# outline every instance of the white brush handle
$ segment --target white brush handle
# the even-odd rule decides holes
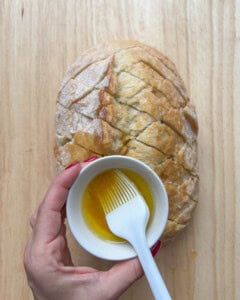
[[[151,288],[153,294],[156,300],[170,300],[172,299],[169,293],[160,273],[152,255],[150,250],[147,245],[146,236],[145,238],[145,233],[140,230],[139,231],[139,227],[137,231],[136,229],[135,235],[130,237],[128,235],[128,241],[131,243],[135,250],[137,254],[144,271],[146,277],[148,281]]]

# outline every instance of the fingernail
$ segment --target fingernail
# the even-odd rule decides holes
[[[72,163],[65,168],[65,170],[66,170],[80,163],[79,161],[76,161]]]
[[[90,157],[83,161],[84,162],[90,162],[95,160],[99,157],[95,156],[91,156],[93,157]]]
[[[61,210],[62,219],[63,223],[66,217],[66,203],[65,203]]]
[[[161,246],[161,241],[160,240],[158,241],[152,246],[151,251],[152,255],[155,256],[160,248]]]

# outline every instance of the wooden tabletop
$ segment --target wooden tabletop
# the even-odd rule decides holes
[[[159,252],[156,259],[173,299],[183,300],[222,299],[240,299],[240,228],[239,224],[240,214],[240,59],[240,1],[233,1],[149,0],[107,0],[95,1],[59,0],[53,1],[1,0],[0,5],[0,148],[0,189],[1,193],[0,212],[0,299],[9,300],[25,300],[32,299],[31,293],[26,281],[22,261],[24,248],[30,233],[29,218],[35,208],[42,199],[49,184],[55,175],[54,136],[55,101],[61,80],[67,67],[74,62],[81,52],[97,43],[117,39],[132,39],[147,43],[159,49],[173,60],[186,84],[192,101],[196,106],[199,122],[199,156],[200,186],[199,203],[190,226],[171,244]],[[108,268],[111,264],[95,258],[80,249],[69,233],[70,246],[75,264],[92,266],[103,270]],[[141,300],[152,299],[150,290],[144,278],[136,283],[122,296],[120,300]]]

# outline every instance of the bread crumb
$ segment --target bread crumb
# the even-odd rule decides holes
[[[196,258],[198,254],[196,250],[192,249],[190,255],[191,253],[191,258],[194,259]]]

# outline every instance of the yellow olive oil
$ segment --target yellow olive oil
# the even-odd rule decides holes
[[[106,240],[113,242],[124,242],[124,240],[118,237],[112,233],[108,227],[105,216],[104,212],[101,205],[101,191],[99,188],[99,184],[97,184],[101,178],[101,173],[89,183],[85,190],[83,194],[82,209],[84,219],[90,230],[100,237],[101,239]],[[131,170],[125,169],[120,169],[136,186],[141,194],[145,200],[150,212],[150,216],[149,223],[150,223],[152,218],[154,206],[153,197],[150,189],[147,182],[140,175],[135,172]],[[113,176],[111,176],[112,170],[104,171],[104,176],[102,176],[104,183],[104,188],[108,189],[107,188],[113,184],[112,180]]]

